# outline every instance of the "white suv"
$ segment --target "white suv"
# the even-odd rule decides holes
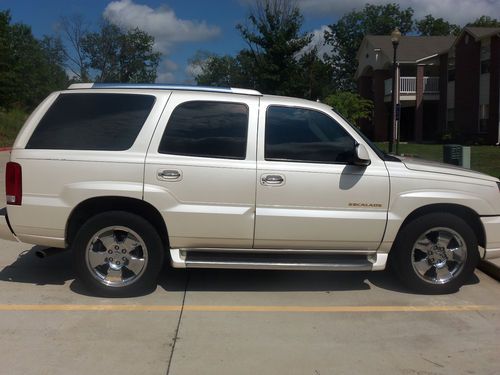
[[[429,293],[446,293],[456,290],[470,277],[479,259],[500,257],[500,186],[498,178],[446,165],[385,155],[327,105],[299,99],[264,95],[252,90],[151,85],[75,84],[65,91],[53,93],[33,112],[16,139],[6,171],[7,208],[0,219],[0,237],[72,251],[78,278],[96,294],[116,296],[132,295],[154,286],[166,254],[175,268],[243,268],[313,270],[383,270],[388,262],[410,288]]]

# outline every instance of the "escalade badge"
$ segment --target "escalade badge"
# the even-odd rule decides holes
[[[349,205],[349,207],[364,207],[381,208],[382,206],[382,204],[376,203],[364,203],[350,202]]]

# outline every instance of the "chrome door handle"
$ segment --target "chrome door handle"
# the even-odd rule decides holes
[[[161,180],[173,181],[177,181],[181,179],[181,172],[177,170],[159,170],[157,173],[158,178]]]
[[[264,185],[274,185],[274,186],[278,185],[282,185],[284,182],[284,177],[280,175],[263,175],[261,178],[261,183]]]

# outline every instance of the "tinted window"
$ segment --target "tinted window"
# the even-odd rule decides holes
[[[130,149],[150,112],[155,100],[155,96],[124,94],[61,94],[56,100],[41,120],[27,144],[27,148],[34,149],[105,150],[119,151]]]
[[[320,112],[299,108],[272,106],[267,109],[266,120],[265,145],[265,160],[329,163],[345,163],[351,161],[354,155],[354,141],[346,131],[332,118]]]
[[[244,159],[246,155],[246,146],[248,123],[248,107],[244,104],[236,103],[201,101],[190,101],[182,104],[175,108],[170,118],[160,144],[159,153],[204,157],[240,159]]]

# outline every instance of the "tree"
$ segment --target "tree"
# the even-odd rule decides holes
[[[89,82],[91,81],[88,70],[89,68],[87,58],[83,49],[82,42],[83,39],[88,32],[88,25],[81,15],[76,14],[68,17],[61,17],[59,24],[59,28],[63,35],[69,47],[64,49],[65,65],[74,75],[74,80],[81,82]]]
[[[11,104],[11,89],[13,77],[10,67],[12,65],[9,51],[11,47],[10,25],[11,17],[9,11],[1,11],[0,14],[0,107],[4,107]]]
[[[88,66],[95,71],[95,81],[100,82],[154,82],[156,78],[156,73],[161,54],[153,51],[154,38],[146,33],[137,28],[126,31],[111,23],[104,23],[98,32],[88,33],[82,37],[81,44],[85,58],[88,62]]]
[[[65,52],[63,44],[59,37],[48,36],[44,36],[40,42],[43,53],[48,64],[46,66],[46,75],[52,78],[49,82],[50,91],[54,91],[67,86],[68,82],[68,76],[64,70]]]
[[[89,31],[89,26],[80,14],[61,18],[59,25],[67,45],[69,48],[65,50],[65,63],[67,67],[74,75],[74,81],[85,82],[95,81],[102,82],[154,82],[157,75],[157,70],[161,54],[153,50],[154,38],[138,28],[127,30],[105,21],[102,22],[97,31],[93,32]]]
[[[198,51],[194,57],[190,61],[190,65],[198,72],[195,77],[197,84],[207,86],[230,87],[254,87],[248,72],[252,71],[252,67],[246,66],[249,62],[241,52],[235,57],[228,55],[219,56],[205,52]]]
[[[416,29],[418,33],[422,36],[440,36],[453,35],[457,36],[461,30],[460,26],[450,23],[446,21],[442,18],[435,18],[429,14],[422,19],[415,22]]]
[[[18,107],[29,110],[39,103],[46,95],[52,91],[64,88],[67,84],[67,77],[60,63],[60,50],[56,42],[47,36],[41,41],[37,40],[33,35],[29,26],[21,23],[11,24],[10,11],[0,11],[0,50],[2,58],[0,60],[0,106],[7,108]]]
[[[334,94],[330,95],[324,99],[324,103],[325,103],[333,107],[334,109],[351,123],[356,124],[359,119],[366,118],[370,120],[373,109],[373,101],[363,98],[359,95],[351,92],[337,92]]]
[[[332,67],[320,58],[317,45],[309,51],[304,53],[298,60],[298,66],[301,73],[300,77],[297,77],[301,85],[301,91],[299,96],[305,98],[312,100],[323,98],[332,91]]]
[[[500,21],[489,16],[487,16],[483,15],[471,23],[468,23],[467,26],[478,27],[500,27]]]
[[[206,52],[198,52],[190,62],[190,66],[194,68],[196,82],[201,85],[218,86],[227,86],[253,88],[266,93],[303,97],[315,100],[326,96],[331,90],[331,66],[319,57],[318,47],[311,44],[312,35],[300,32],[303,20],[300,10],[293,3],[282,0],[257,1],[257,6],[253,9],[249,17],[250,26],[237,25],[237,27],[248,46],[235,56],[226,55],[222,56],[213,55]]]
[[[329,60],[334,70],[335,86],[340,90],[354,91],[356,86],[354,79],[354,75],[357,67],[356,54],[365,35],[389,35],[397,26],[403,35],[411,31],[413,27],[413,8],[400,9],[398,4],[393,3],[384,5],[374,5],[366,4],[362,10],[358,11],[353,11],[342,16],[336,23],[329,25],[329,29],[325,33],[325,40],[332,48],[332,53]]]
[[[239,23],[237,27],[249,48],[239,53],[241,60],[245,61],[247,66],[253,69],[252,74],[255,78],[255,88],[268,93],[286,95],[296,95],[300,90],[300,84],[297,79],[301,76],[296,56],[311,40],[311,36],[300,32],[303,22],[303,17],[294,2],[283,0],[258,0],[249,17],[250,25],[246,26]]]

